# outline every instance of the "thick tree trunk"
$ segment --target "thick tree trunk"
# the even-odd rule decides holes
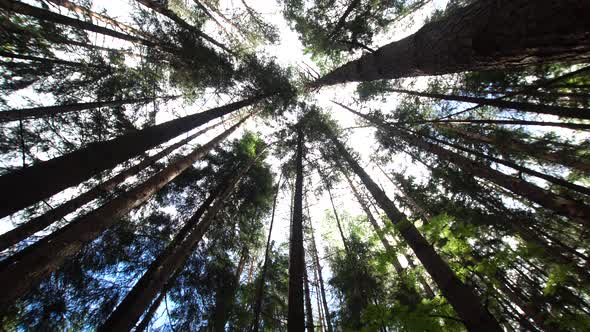
[[[56,221],[75,211],[86,204],[100,197],[105,194],[110,193],[122,182],[153,164],[160,159],[204,133],[224,123],[220,122],[195,133],[184,139],[166,148],[154,155],[146,158],[137,164],[125,170],[108,180],[94,187],[88,191],[47,212],[40,216],[36,217],[1,235],[0,236],[0,252],[11,246],[24,240],[35,233],[42,230]]]
[[[408,221],[402,213],[396,208],[394,204],[354,159],[333,133],[328,133],[338,153],[351,168],[360,178],[379,205],[398,229],[402,237],[412,249],[439,287],[446,298],[461,318],[469,331],[479,332],[488,331],[501,331],[500,326],[494,318],[483,306],[481,300],[471,288],[461,282],[443,259],[436,253],[434,249],[419,232],[412,223]]]
[[[215,219],[216,215],[241,179],[248,171],[258,158],[242,166],[236,175],[230,176],[212,191],[196,212],[186,223],[175,238],[158,258],[150,264],[148,269],[103,325],[97,331],[129,331],[162,288],[182,266]]]
[[[273,205],[267,240],[265,250],[265,254],[263,266],[261,271],[259,284],[256,291],[256,297],[254,307],[253,321],[251,329],[251,332],[258,332],[260,327],[260,315],[261,313],[264,295],[266,273],[268,268],[270,251],[271,249],[271,237],[276,209],[277,200],[280,188],[281,181],[281,177],[279,177],[273,201]]]
[[[20,2],[11,0],[0,0],[0,7],[13,12],[34,17],[38,19],[66,25],[76,28],[94,32],[106,35],[120,39],[150,47],[162,46],[149,40],[140,37],[134,36],[103,27],[87,22],[65,16]],[[166,46],[165,48],[170,51]]]
[[[307,332],[314,332],[314,324],[312,307],[309,282],[307,267],[304,267],[303,272],[304,282],[305,304],[306,317],[306,321],[305,323]]]
[[[524,112],[529,112],[542,114],[555,115],[560,117],[571,118],[590,119],[590,111],[589,109],[547,105],[522,102],[509,101],[497,99],[492,99],[477,97],[453,95],[449,95],[433,93],[418,92],[414,91],[399,89],[387,89],[387,91],[437,99],[464,102],[497,107],[503,109],[511,109]]]
[[[303,217],[302,213],[303,185],[303,161],[304,141],[302,129],[298,129],[298,139],[296,159],[296,175],[293,214],[289,252],[289,276],[288,299],[288,313],[287,330],[290,332],[303,332],[305,327],[304,306],[303,281],[304,258],[303,235]]]
[[[0,122],[17,121],[17,120],[26,119],[46,117],[96,108],[118,106],[129,104],[153,102],[158,99],[168,100],[178,98],[178,96],[164,96],[166,97],[150,98],[140,98],[109,101],[105,101],[93,102],[51,106],[28,108],[9,110],[0,112]]]
[[[449,161],[478,177],[486,179],[494,183],[543,207],[583,225],[586,225],[590,219],[590,207],[582,202],[572,199],[554,194],[522,179],[507,175],[478,162],[470,159],[434,144],[428,142],[420,138],[401,131],[353,110],[350,111],[355,114],[362,117],[384,131],[401,138],[412,145],[421,149],[437,155],[441,159]]]
[[[78,184],[94,175],[111,168],[145,151],[199,126],[209,121],[230,113],[243,107],[251,105],[263,98],[263,96],[251,98],[171,121],[120,136],[111,140],[91,144],[84,148],[68,154],[4,175],[0,177],[0,188],[14,188],[21,187],[34,188],[34,190],[8,191],[0,191],[0,200],[2,204],[0,208],[0,218],[10,214],[55,194],[65,189]],[[43,186],[37,185],[43,182]]]
[[[311,217],[309,220],[312,241],[313,255],[313,259],[315,260],[315,264],[318,275],[320,292],[321,294],[322,303],[326,324],[327,331],[331,332],[333,331],[330,313],[328,305],[327,300],[323,278],[322,273],[322,268],[320,264],[315,238],[315,232],[312,224]],[[308,215],[309,218],[309,212]]]
[[[186,156],[173,163],[144,182],[86,215],[79,217],[63,228],[53,233],[34,244],[0,262],[0,283],[3,296],[0,300],[0,305],[8,305],[36,285],[45,277],[65,263],[67,259],[75,255],[84,245],[98,237],[104,230],[120,221],[121,216],[146,201],[156,192],[179,175],[235,131],[247,118],[246,117],[235,125]],[[146,304],[147,308],[153,297]]]
[[[222,49],[229,54],[236,56],[236,54],[225,46],[192,25],[188,23],[171,10],[166,7],[166,5],[163,5],[153,0],[136,0],[141,4],[165,16],[177,24],[184,29],[192,33],[201,38],[206,40],[212,44]]]
[[[312,84],[315,87],[355,81],[367,81],[429,75],[438,75],[457,72],[501,69],[550,62],[580,62],[590,58],[590,23],[581,13],[590,12],[590,2],[583,0],[565,0],[561,1],[541,0],[532,2],[527,0],[480,0],[453,12],[444,18],[427,24],[414,34],[401,40],[385,45],[373,53],[367,54],[332,71]]]
[[[504,153],[510,154],[521,153],[536,159],[542,161],[565,166],[585,173],[590,174],[590,165],[576,157],[575,152],[568,153],[568,151],[556,152],[551,152],[536,144],[532,144],[513,138],[507,140],[503,140],[496,136],[490,136],[482,135],[474,131],[464,129],[454,125],[445,125],[439,127],[455,133],[461,137],[469,140],[481,143],[489,144],[497,148]]]

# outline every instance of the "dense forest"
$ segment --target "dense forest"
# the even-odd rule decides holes
[[[571,0],[0,0],[0,331],[376,331],[590,331],[590,0]]]

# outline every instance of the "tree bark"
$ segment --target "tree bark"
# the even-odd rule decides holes
[[[311,299],[309,283],[308,272],[306,267],[304,267],[303,271],[304,283],[305,305],[306,317],[306,321],[305,323],[307,332],[314,332],[314,326],[312,306]]]
[[[296,160],[296,176],[293,215],[289,253],[289,276],[288,299],[288,313],[287,330],[290,332],[303,332],[305,327],[303,283],[304,263],[303,232],[302,197],[303,195],[303,154],[304,136],[300,127],[297,132],[298,138]]]
[[[151,102],[160,99],[168,100],[180,97],[178,96],[164,96],[166,97],[137,98],[109,101],[103,101],[71,104],[29,108],[17,109],[0,112],[0,122],[16,121],[21,119],[28,119],[46,117],[96,108],[116,106],[119,106],[127,104],[144,103]]]
[[[110,193],[122,182],[153,164],[160,159],[204,133],[224,123],[220,122],[195,133],[188,137],[166,148],[154,155],[146,158],[137,164],[125,170],[108,180],[94,187],[88,191],[47,212],[40,216],[36,217],[1,235],[0,236],[0,252],[11,246],[24,240],[35,233],[42,230],[56,221],[75,211],[86,204],[100,197],[105,194]]]
[[[449,161],[478,177],[486,179],[545,208],[565,217],[582,225],[587,225],[590,218],[590,206],[587,205],[580,201],[557,195],[519,178],[507,175],[478,162],[470,159],[414,136],[408,134],[353,110],[350,111],[355,114],[374,124],[377,127],[390,134],[401,138],[410,144],[421,149],[437,155],[441,159]]]
[[[560,117],[571,118],[590,119],[590,111],[589,109],[547,105],[522,102],[509,101],[497,99],[492,99],[477,97],[453,95],[449,95],[433,93],[418,92],[414,91],[399,89],[387,89],[387,91],[437,99],[456,101],[497,107],[504,109],[511,109],[524,112],[529,112],[542,114],[555,115]]]
[[[273,201],[273,205],[266,246],[265,253],[264,261],[261,273],[260,278],[259,284],[256,291],[256,298],[254,308],[254,317],[252,325],[251,332],[258,332],[260,327],[260,315],[261,313],[264,295],[266,273],[268,268],[269,258],[271,247],[271,237],[276,209],[277,200],[280,188],[281,181],[281,177],[279,177]]]
[[[442,19],[427,24],[413,35],[379,48],[375,53],[367,54],[336,69],[313,83],[312,87],[318,87],[354,81],[367,81],[452,73],[459,72],[509,68],[551,62],[581,62],[590,58],[590,25],[582,13],[590,11],[590,3],[585,0],[566,0],[562,1],[542,0],[533,2],[525,0],[481,0],[455,11]]]
[[[97,331],[129,331],[141,315],[145,311],[156,295],[175,273],[181,269],[184,263],[215,219],[216,215],[241,179],[262,154],[262,152],[256,158],[241,167],[236,175],[227,177],[223,182],[214,189],[191,218],[186,223],[162,254],[151,263],[148,269],[107,320]]]
[[[258,96],[174,120],[120,136],[111,140],[91,144],[84,148],[68,154],[4,175],[0,177],[0,188],[15,188],[20,187],[35,188],[35,190],[5,191],[0,191],[0,201],[4,203],[0,207],[0,218],[8,215],[57,193],[65,189],[78,184],[94,175],[113,167],[147,150],[165,142],[183,133],[193,129],[209,121],[230,113],[243,107],[251,105],[265,97]],[[43,186],[37,185],[43,182]]]
[[[313,253],[313,259],[315,260],[315,264],[318,275],[320,292],[321,292],[322,305],[324,310],[324,314],[326,322],[326,327],[328,332],[332,332],[333,330],[332,326],[330,313],[328,305],[327,300],[324,283],[322,275],[322,268],[320,264],[315,238],[315,232],[312,223],[311,218],[309,218],[310,229],[311,233]],[[308,218],[310,216],[308,211]]]
[[[86,215],[78,218],[63,228],[53,233],[34,244],[0,262],[0,284],[4,295],[0,300],[0,305],[8,305],[36,285],[44,278],[64,264],[67,259],[75,255],[84,245],[98,237],[104,230],[120,221],[121,216],[146,201],[156,192],[179,175],[235,131],[247,118],[247,117],[236,124],[201,147],[196,149],[186,156],[173,163],[144,182]],[[147,307],[153,298],[146,303]]]
[[[391,221],[398,229],[402,237],[410,246],[439,287],[442,293],[447,299],[461,318],[469,331],[501,331],[500,326],[494,318],[482,305],[481,299],[477,296],[474,290],[461,282],[443,259],[436,253],[434,249],[419,232],[412,223],[407,220],[386,195],[361,167],[332,132],[327,133],[336,150],[343,159],[360,178],[379,205],[385,212]]]
[[[467,130],[454,125],[445,125],[440,127],[448,130],[466,139],[477,142],[491,145],[497,148],[504,153],[512,154],[513,153],[522,153],[538,160],[565,166],[579,171],[585,173],[590,174],[590,164],[583,162],[573,154],[565,152],[551,152],[544,148],[535,144],[532,144],[513,138],[508,141],[502,141],[496,136],[488,136],[479,134],[475,131]]]

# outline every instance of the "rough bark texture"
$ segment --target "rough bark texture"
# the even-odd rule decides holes
[[[303,222],[302,207],[303,185],[303,134],[299,128],[298,133],[298,139],[296,161],[296,173],[293,215],[291,229],[291,234],[289,252],[289,276],[288,299],[288,313],[287,330],[290,332],[303,332],[305,327],[304,306],[303,281],[304,258],[303,237]]]
[[[580,62],[590,58],[590,22],[583,13],[590,12],[590,3],[586,0],[539,0],[535,1],[523,0],[480,0],[460,9],[437,21],[427,24],[414,34],[401,40],[385,45],[373,53],[367,54],[332,71],[312,84],[316,87],[354,81],[366,81],[451,73],[456,72],[500,69],[549,62]]]
[[[170,165],[141,184],[107,203],[90,213],[75,220],[66,226],[10,257],[0,263],[0,281],[3,296],[0,300],[0,305],[7,305],[25,293],[52,272],[58,269],[66,260],[74,255],[87,243],[95,239],[106,229],[119,221],[122,215],[146,201],[156,192],[179,175],[237,129],[246,119],[246,118],[213,139],[211,141]],[[146,306],[151,302],[152,297]]]
[[[260,317],[263,301],[264,296],[265,284],[266,273],[268,268],[269,258],[271,247],[271,237],[276,209],[277,200],[280,188],[281,178],[278,179],[277,186],[273,200],[273,205],[267,240],[265,251],[264,263],[263,264],[259,284],[256,291],[256,297],[253,312],[254,310],[253,321],[251,331],[254,332],[258,332],[260,327]]]
[[[402,213],[396,208],[394,204],[354,159],[334,134],[330,133],[331,140],[339,154],[350,167],[359,177],[380,206],[398,229],[402,237],[412,249],[432,278],[437,284],[446,298],[461,318],[469,331],[477,332],[490,331],[501,331],[500,326],[491,314],[484,308],[474,290],[461,282],[443,259],[436,253],[434,249],[419,232],[412,223],[408,221]]]
[[[94,175],[113,167],[145,151],[212,120],[254,103],[263,97],[254,97],[185,117],[177,119],[118,137],[108,141],[93,143],[82,149],[26,168],[0,177],[0,188],[16,188],[21,187],[34,188],[34,190],[9,190],[0,191],[0,218],[10,214],[55,194],[65,189],[78,184]],[[41,182],[44,186],[38,186]]]
[[[537,104],[522,102],[509,101],[497,99],[490,99],[478,97],[451,95],[421,92],[399,89],[387,89],[387,91],[437,99],[456,101],[497,107],[504,109],[511,109],[526,112],[554,115],[561,117],[571,118],[590,119],[590,110],[581,108],[575,108],[549,105]]]
[[[569,153],[551,152],[534,144],[527,143],[517,139],[502,140],[497,137],[484,135],[453,125],[444,125],[443,128],[457,134],[461,137],[473,141],[493,145],[501,151],[505,153],[522,153],[538,160],[561,165],[586,173],[590,174],[590,164],[584,162],[575,156]]]
[[[243,166],[235,176],[228,178],[215,188],[196,212],[186,223],[175,238],[164,251],[150,266],[146,272],[127,295],[98,331],[129,331],[162,288],[182,266],[214,220],[217,213],[223,206],[224,202],[233,191],[236,185],[256,161],[256,159]]]
[[[132,176],[137,174],[144,169],[183,145],[200,135],[224,123],[219,121],[219,123],[208,127],[195,133],[192,135],[166,148],[154,155],[146,158],[137,164],[125,170],[106,181],[94,187],[88,191],[47,212],[40,216],[36,217],[1,235],[0,236],[0,252],[11,246],[24,240],[35,233],[42,230],[56,221],[81,207],[105,194],[109,194],[121,183]]]
[[[79,111],[96,108],[116,106],[119,106],[127,104],[141,103],[145,103],[153,101],[159,98],[140,98],[136,99],[129,99],[109,101],[81,103],[66,105],[61,105],[29,108],[10,110],[0,112],[0,122],[17,121],[17,120],[26,119],[46,117],[61,114]],[[167,96],[161,99],[167,100],[175,97]]]

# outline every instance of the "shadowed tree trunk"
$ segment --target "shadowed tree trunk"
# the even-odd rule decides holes
[[[276,209],[277,200],[280,188],[281,180],[280,176],[277,185],[277,186],[273,200],[273,205],[266,246],[265,249],[265,255],[260,278],[259,284],[256,291],[256,298],[254,308],[253,322],[252,325],[251,332],[258,332],[260,327],[260,316],[263,302],[265,286],[265,282],[266,274],[268,266],[271,247],[271,237]]]
[[[2,290],[3,296],[0,300],[0,304],[7,305],[24,294],[52,272],[58,269],[69,258],[75,255],[84,245],[98,237],[104,230],[120,221],[121,216],[146,201],[156,192],[179,175],[235,131],[248,117],[246,117],[235,125],[186,156],[176,161],[144,182],[86,215],[79,217],[63,228],[53,233],[34,244],[0,262],[0,285],[10,285]],[[147,308],[153,297],[146,304]]]
[[[574,150],[570,153],[567,151],[562,151],[554,152],[548,151],[545,147],[525,142],[515,138],[511,138],[508,140],[504,140],[494,135],[489,136],[480,134],[474,131],[469,130],[452,125],[445,125],[439,127],[454,133],[461,137],[469,140],[481,143],[489,144],[497,148],[504,153],[510,154],[517,153],[521,153],[536,159],[543,161],[561,165],[586,173],[590,174],[590,164],[586,163],[576,156]]]
[[[166,148],[154,155],[146,158],[137,164],[125,170],[106,181],[94,187],[88,191],[47,212],[40,216],[36,217],[1,235],[0,236],[0,252],[11,246],[24,240],[35,233],[42,230],[56,221],[75,211],[84,205],[100,197],[105,194],[111,193],[119,184],[153,164],[160,159],[204,133],[224,123],[220,122],[216,124],[199,131],[188,137]]]
[[[302,131],[299,127],[298,134],[296,161],[296,172],[295,189],[289,253],[289,276],[288,299],[288,313],[287,330],[290,332],[302,332],[305,328],[304,305],[303,283],[304,263],[303,232],[302,200],[303,198],[303,166],[304,136]]]
[[[217,212],[223,207],[224,203],[240,180],[263,153],[262,150],[257,157],[239,169],[238,173],[233,176],[231,174],[214,189],[191,218],[186,223],[175,238],[167,247],[162,254],[153,261],[148,269],[103,325],[99,327],[97,331],[129,331],[162,288],[179,269],[181,269],[187,259],[215,219]]]
[[[57,193],[65,189],[78,184],[94,175],[111,168],[131,158],[209,121],[230,113],[243,107],[251,105],[265,97],[258,96],[219,107],[203,112],[184,117],[120,136],[111,140],[91,144],[84,148],[62,156],[4,175],[0,177],[0,188],[14,188],[24,186],[35,189],[18,191],[0,191],[0,200],[4,203],[0,207],[0,218],[8,215]],[[38,187],[37,183],[44,183]]]
[[[560,215],[562,215],[582,225],[587,225],[590,218],[590,207],[582,202],[562,196],[557,195],[519,178],[508,175],[487,166],[481,163],[467,158],[461,155],[424,140],[416,136],[407,133],[385,124],[353,110],[349,109],[353,113],[363,118],[389,134],[400,138],[414,146],[434,154],[443,160],[449,161],[478,177],[486,179],[508,190]]]
[[[437,99],[464,102],[497,107],[503,109],[511,109],[526,112],[554,115],[561,117],[571,118],[590,119],[590,111],[589,109],[547,105],[522,102],[509,101],[497,99],[490,99],[477,97],[453,95],[419,92],[400,89],[387,89],[387,91]]]
[[[488,331],[501,331],[500,326],[494,318],[483,306],[481,300],[473,289],[461,282],[443,259],[436,253],[434,249],[419,232],[412,223],[408,221],[402,213],[397,209],[393,203],[361,167],[332,132],[328,132],[329,136],[340,156],[359,177],[380,206],[399,231],[402,237],[414,252],[440,289],[443,294],[461,318],[469,331],[477,332]]]
[[[306,328],[307,332],[314,332],[314,328],[313,313],[311,299],[309,281],[307,268],[305,266],[303,270],[304,284],[305,300],[306,322]]]
[[[330,188],[328,184],[324,181],[324,184],[328,192],[331,204],[336,221],[340,236],[344,246],[345,250],[350,257],[351,253],[345,236],[343,230],[338,213],[335,206],[332,193]],[[318,167],[318,174],[319,172],[321,178],[325,180],[325,177],[322,172],[320,172]]]
[[[105,68],[109,68],[108,66],[98,65],[93,64],[89,63],[77,62],[70,61],[53,58],[49,58],[39,57],[28,55],[23,55],[4,51],[0,51],[0,56],[9,58],[16,59],[34,61],[41,64],[49,66],[54,65],[61,65],[80,68],[85,69],[89,67],[92,67],[101,69]],[[0,113],[11,112],[9,111],[4,111]],[[1,117],[0,121],[3,120]]]
[[[367,81],[452,73],[456,72],[501,69],[550,62],[578,62],[590,58],[590,25],[585,17],[579,13],[590,12],[590,2],[583,0],[567,0],[563,1],[541,0],[532,2],[527,0],[481,0],[456,10],[445,17],[427,24],[414,34],[401,40],[385,45],[373,53],[367,54],[336,69],[314,82],[311,86],[318,87],[354,81]]]
[[[164,97],[138,98],[108,101],[81,103],[65,105],[60,105],[40,107],[17,109],[0,112],[0,122],[16,121],[22,119],[26,119],[46,117],[73,112],[97,108],[126,105],[125,104],[145,103],[154,101],[158,99],[167,100],[178,98],[180,96],[166,96]]]

